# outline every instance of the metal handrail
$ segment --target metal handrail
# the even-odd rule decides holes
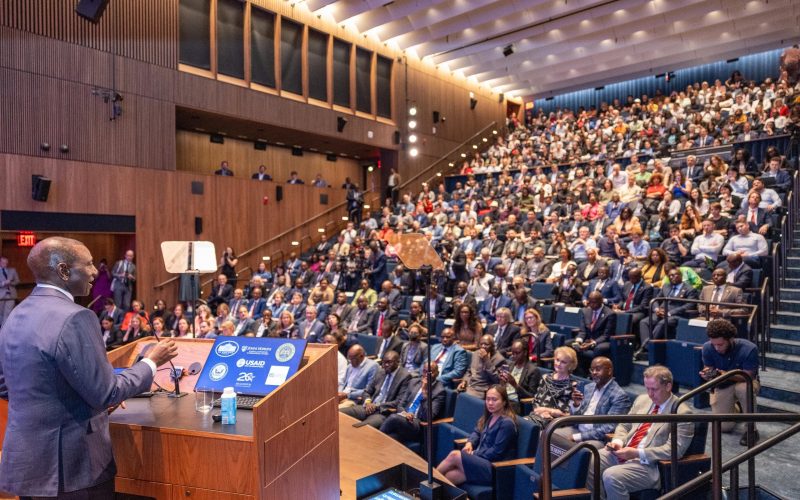
[[[551,464],[551,468],[555,469],[575,454],[582,449],[587,449],[592,455],[593,485],[593,490],[592,494],[594,498],[599,498],[600,462],[599,449],[588,441],[584,441],[568,449]],[[549,450],[545,448],[542,448],[544,454],[549,454]]]
[[[487,130],[498,125],[496,121],[492,121],[492,122],[446,153],[440,158],[427,167],[416,174],[404,182],[403,181],[397,189],[400,191],[406,188],[428,171],[432,170],[435,166],[442,162],[447,160],[450,155],[460,150],[465,145],[470,142],[475,138],[483,134]]]
[[[712,423],[712,447],[721,452],[721,426],[722,422],[746,423],[769,422],[800,423],[800,414],[790,413],[726,414],[670,414],[586,415],[571,415],[555,418],[545,427],[541,436],[543,450],[547,450],[542,455],[542,487],[541,499],[552,500],[552,460],[550,448],[552,434],[557,428],[569,425],[591,424],[650,423]],[[722,496],[721,482],[723,473],[732,467],[732,461],[725,464],[721,462],[721,453],[715,453],[712,448],[712,467],[711,475],[713,483],[721,486],[712,490],[713,500],[721,500]],[[744,453],[738,459],[740,463],[748,459],[753,450],[761,451],[789,437],[785,431]],[[661,498],[677,498],[687,491],[708,480],[709,473],[705,473],[701,482],[698,478],[673,490]],[[599,486],[599,478],[594,477],[595,492]],[[780,436],[780,440],[774,439]]]
[[[745,413],[754,414],[754,406],[753,397],[754,391],[753,378],[751,374],[741,369],[736,369],[728,371],[717,377],[700,385],[681,396],[673,403],[669,413],[675,414],[682,403],[699,394],[706,392],[735,377],[743,377],[747,386],[747,391],[745,401]],[[671,476],[673,488],[677,485],[677,464],[678,460],[677,451],[677,423],[671,423]],[[755,462],[751,459],[748,463],[748,490],[750,500],[754,500],[755,490]],[[752,423],[747,423],[747,438],[748,448],[754,444],[753,435],[754,427]],[[735,490],[738,491],[738,472],[732,479],[737,481]]]
[[[752,309],[748,317],[747,325],[748,335],[748,340],[758,343],[758,340],[753,338],[753,322],[759,306],[752,304],[744,304],[725,302],[718,302],[706,301],[698,299],[683,298],[677,297],[665,297],[654,297],[649,304],[648,320],[652,325],[653,315],[653,306],[659,302],[667,302],[666,307],[669,307],[669,302],[679,302],[701,304],[713,304],[721,306],[732,306],[736,308],[745,308]],[[706,308],[706,320],[710,320],[710,309]]]

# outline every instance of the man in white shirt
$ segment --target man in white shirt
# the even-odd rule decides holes
[[[690,252],[693,256],[692,260],[683,265],[696,268],[707,266],[707,258],[715,263],[725,244],[723,236],[714,231],[714,223],[710,220],[704,220],[702,223],[702,233],[693,240]]]
[[[768,255],[768,245],[764,236],[750,231],[749,222],[741,220],[736,223],[736,227],[738,234],[731,237],[723,249],[723,255],[739,254],[746,264],[760,267],[759,257]]]

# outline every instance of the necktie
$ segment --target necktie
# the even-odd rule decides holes
[[[679,284],[675,286],[673,286],[671,296],[674,297],[678,295],[680,288]]]
[[[757,224],[757,222],[756,211],[751,209],[750,212],[751,213],[750,222],[755,225]]]
[[[642,423],[632,437],[628,444],[628,447],[637,448],[641,442],[646,436],[652,424],[651,422],[645,422],[647,423]],[[656,415],[659,413],[660,409],[659,405],[655,405],[650,413],[652,415]]]
[[[599,318],[600,314],[600,310],[597,310],[593,312],[593,316],[592,321],[590,327],[591,330],[594,330],[596,324]]]
[[[389,338],[385,338],[381,344],[381,347],[377,355],[377,359],[382,359],[384,353],[386,348],[387,348],[389,340]]]
[[[605,280],[601,281],[598,281],[595,287],[595,291],[598,291],[602,289],[604,285],[605,281]]]
[[[495,336],[495,344],[497,344],[502,336],[505,327],[499,327]]]
[[[722,292],[723,290],[721,286],[717,286],[719,287],[716,287],[715,291],[712,297],[712,303],[716,303],[721,301]]]
[[[629,310],[631,306],[633,299],[635,295],[637,286],[634,286],[629,293],[625,303],[624,310]]]
[[[378,333],[381,333],[384,320],[385,313],[382,312],[379,319],[378,329]]]
[[[422,396],[422,390],[421,388],[417,393],[415,398],[412,403],[409,407],[407,411],[416,417],[419,410],[421,406]]]
[[[374,401],[375,404],[380,404],[386,400],[386,393],[388,392],[391,382],[392,374],[390,374],[385,377],[385,379],[377,396]]]
[[[2,268],[3,278],[5,279],[9,278],[8,277],[7,273],[6,268]]]
[[[491,315],[494,316],[497,308],[497,303],[498,299],[496,297],[492,299],[491,311]]]
[[[434,361],[437,365],[443,362],[447,352],[448,348],[449,347],[444,347]]]

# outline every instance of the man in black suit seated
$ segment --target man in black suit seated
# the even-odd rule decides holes
[[[740,254],[731,254],[721,263],[716,267],[726,271],[727,275],[726,282],[735,286],[743,291],[761,284],[753,283],[753,269],[744,262]]]
[[[336,314],[339,318],[339,324],[345,325],[349,323],[353,308],[348,302],[348,297],[344,291],[339,291],[336,295],[336,300],[329,310],[329,314]]]
[[[373,316],[375,311],[368,307],[368,302],[365,296],[361,295],[357,300],[355,309],[351,312],[350,321],[347,327],[347,332],[350,333],[366,334],[372,331]]]
[[[110,350],[115,348],[122,344],[122,339],[123,335],[110,317],[104,317],[101,321],[101,332],[106,350]]]
[[[479,313],[482,320],[492,324],[496,319],[497,312],[502,308],[509,308],[512,304],[512,299],[503,294],[499,286],[493,285],[490,290],[490,294],[482,303]]]
[[[117,308],[114,300],[110,297],[105,299],[104,304],[104,309],[98,318],[102,321],[104,318],[109,317],[112,319],[114,325],[118,327],[120,326],[125,316],[125,312],[119,308]]]
[[[228,303],[233,297],[233,288],[227,281],[227,276],[220,274],[217,279],[216,283],[212,287],[211,293],[208,297],[207,304],[211,308],[212,313],[216,314],[216,309],[219,304],[224,303]]]
[[[579,360],[579,369],[582,375],[588,374],[589,367],[593,359],[598,356],[607,356],[610,352],[610,341],[616,330],[616,315],[609,306],[604,305],[602,293],[593,290],[588,297],[588,305],[582,309],[581,314],[580,332],[573,342],[572,346],[578,354]]]
[[[662,301],[657,305],[652,325],[649,316],[642,320],[640,324],[640,337],[641,347],[634,355],[635,360],[647,359],[647,344],[650,339],[662,339],[667,337],[667,328],[673,332],[679,317],[688,318],[691,311],[696,310],[695,304],[688,302]],[[682,275],[678,266],[672,266],[668,272],[669,283],[663,286],[658,297],[697,299],[700,295],[691,285],[682,282]]]
[[[411,376],[400,364],[400,356],[394,351],[390,351],[384,354],[381,364],[382,368],[364,390],[362,403],[343,408],[340,411],[363,422],[368,425],[379,429],[391,411],[396,409],[400,401],[404,398]]]
[[[583,298],[584,305],[588,304],[588,295],[593,291],[597,291],[602,294],[604,303],[610,306],[616,305],[622,302],[622,292],[617,282],[610,278],[610,271],[608,267],[604,265],[598,268],[596,277],[590,281],[584,291]]]
[[[510,309],[506,307],[502,307],[496,311],[496,322],[488,326],[485,333],[492,336],[494,340],[496,349],[503,357],[508,357],[511,350],[512,343],[520,337],[520,328],[512,323],[512,314]]]
[[[632,333],[638,331],[639,323],[648,315],[649,305],[654,293],[654,288],[646,283],[642,278],[641,268],[635,267],[628,272],[628,280],[624,285],[622,291],[622,297],[623,299],[621,303],[612,305],[612,309],[616,312],[629,313],[632,317],[631,328]]]
[[[394,325],[398,324],[398,314],[389,304],[389,300],[385,297],[380,297],[375,304],[375,308],[371,324],[371,333],[374,335],[380,335],[384,324],[388,322]]]
[[[401,309],[403,304],[403,298],[400,293],[400,291],[393,286],[392,281],[388,280],[383,281],[381,285],[381,290],[378,295],[378,299],[385,297],[388,301],[390,308],[396,311]]]
[[[215,175],[222,176],[234,176],[233,172],[229,167],[228,161],[222,161],[219,169],[215,171]]]
[[[421,431],[421,422],[427,421],[428,395],[431,394],[432,420],[439,418],[445,408],[446,392],[442,382],[437,379],[439,373],[438,366],[433,362],[429,365],[424,365],[421,376],[411,379],[404,397],[400,401],[397,407],[397,413],[389,415],[380,427],[381,431],[401,443],[420,442],[422,438]],[[433,381],[430,392],[428,389],[427,376],[429,370]]]
[[[253,179],[265,181],[263,180],[272,180],[272,179],[271,175],[267,174],[266,171],[266,166],[262,164],[258,167],[258,172],[252,174],[251,178]]]
[[[384,354],[390,351],[394,351],[400,354],[404,344],[402,340],[398,334],[394,324],[390,322],[384,322],[381,333],[382,340],[378,345],[377,358],[382,359]]]
[[[478,310],[477,302],[473,295],[468,293],[468,286],[466,282],[461,281],[456,284],[454,295],[450,305],[449,317],[454,317],[458,308],[462,304],[466,304],[472,307],[474,311]]]
[[[439,293],[438,285],[432,283],[428,292],[422,304],[424,313],[430,318],[442,318],[446,317],[449,309],[449,307],[443,295]]]

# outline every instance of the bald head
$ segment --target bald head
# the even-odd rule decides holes
[[[49,284],[68,291],[74,296],[85,296],[89,294],[92,281],[97,276],[97,271],[93,264],[91,254],[84,244],[77,240],[60,237],[49,237],[36,244],[28,255],[27,263],[32,272],[37,283]]]

